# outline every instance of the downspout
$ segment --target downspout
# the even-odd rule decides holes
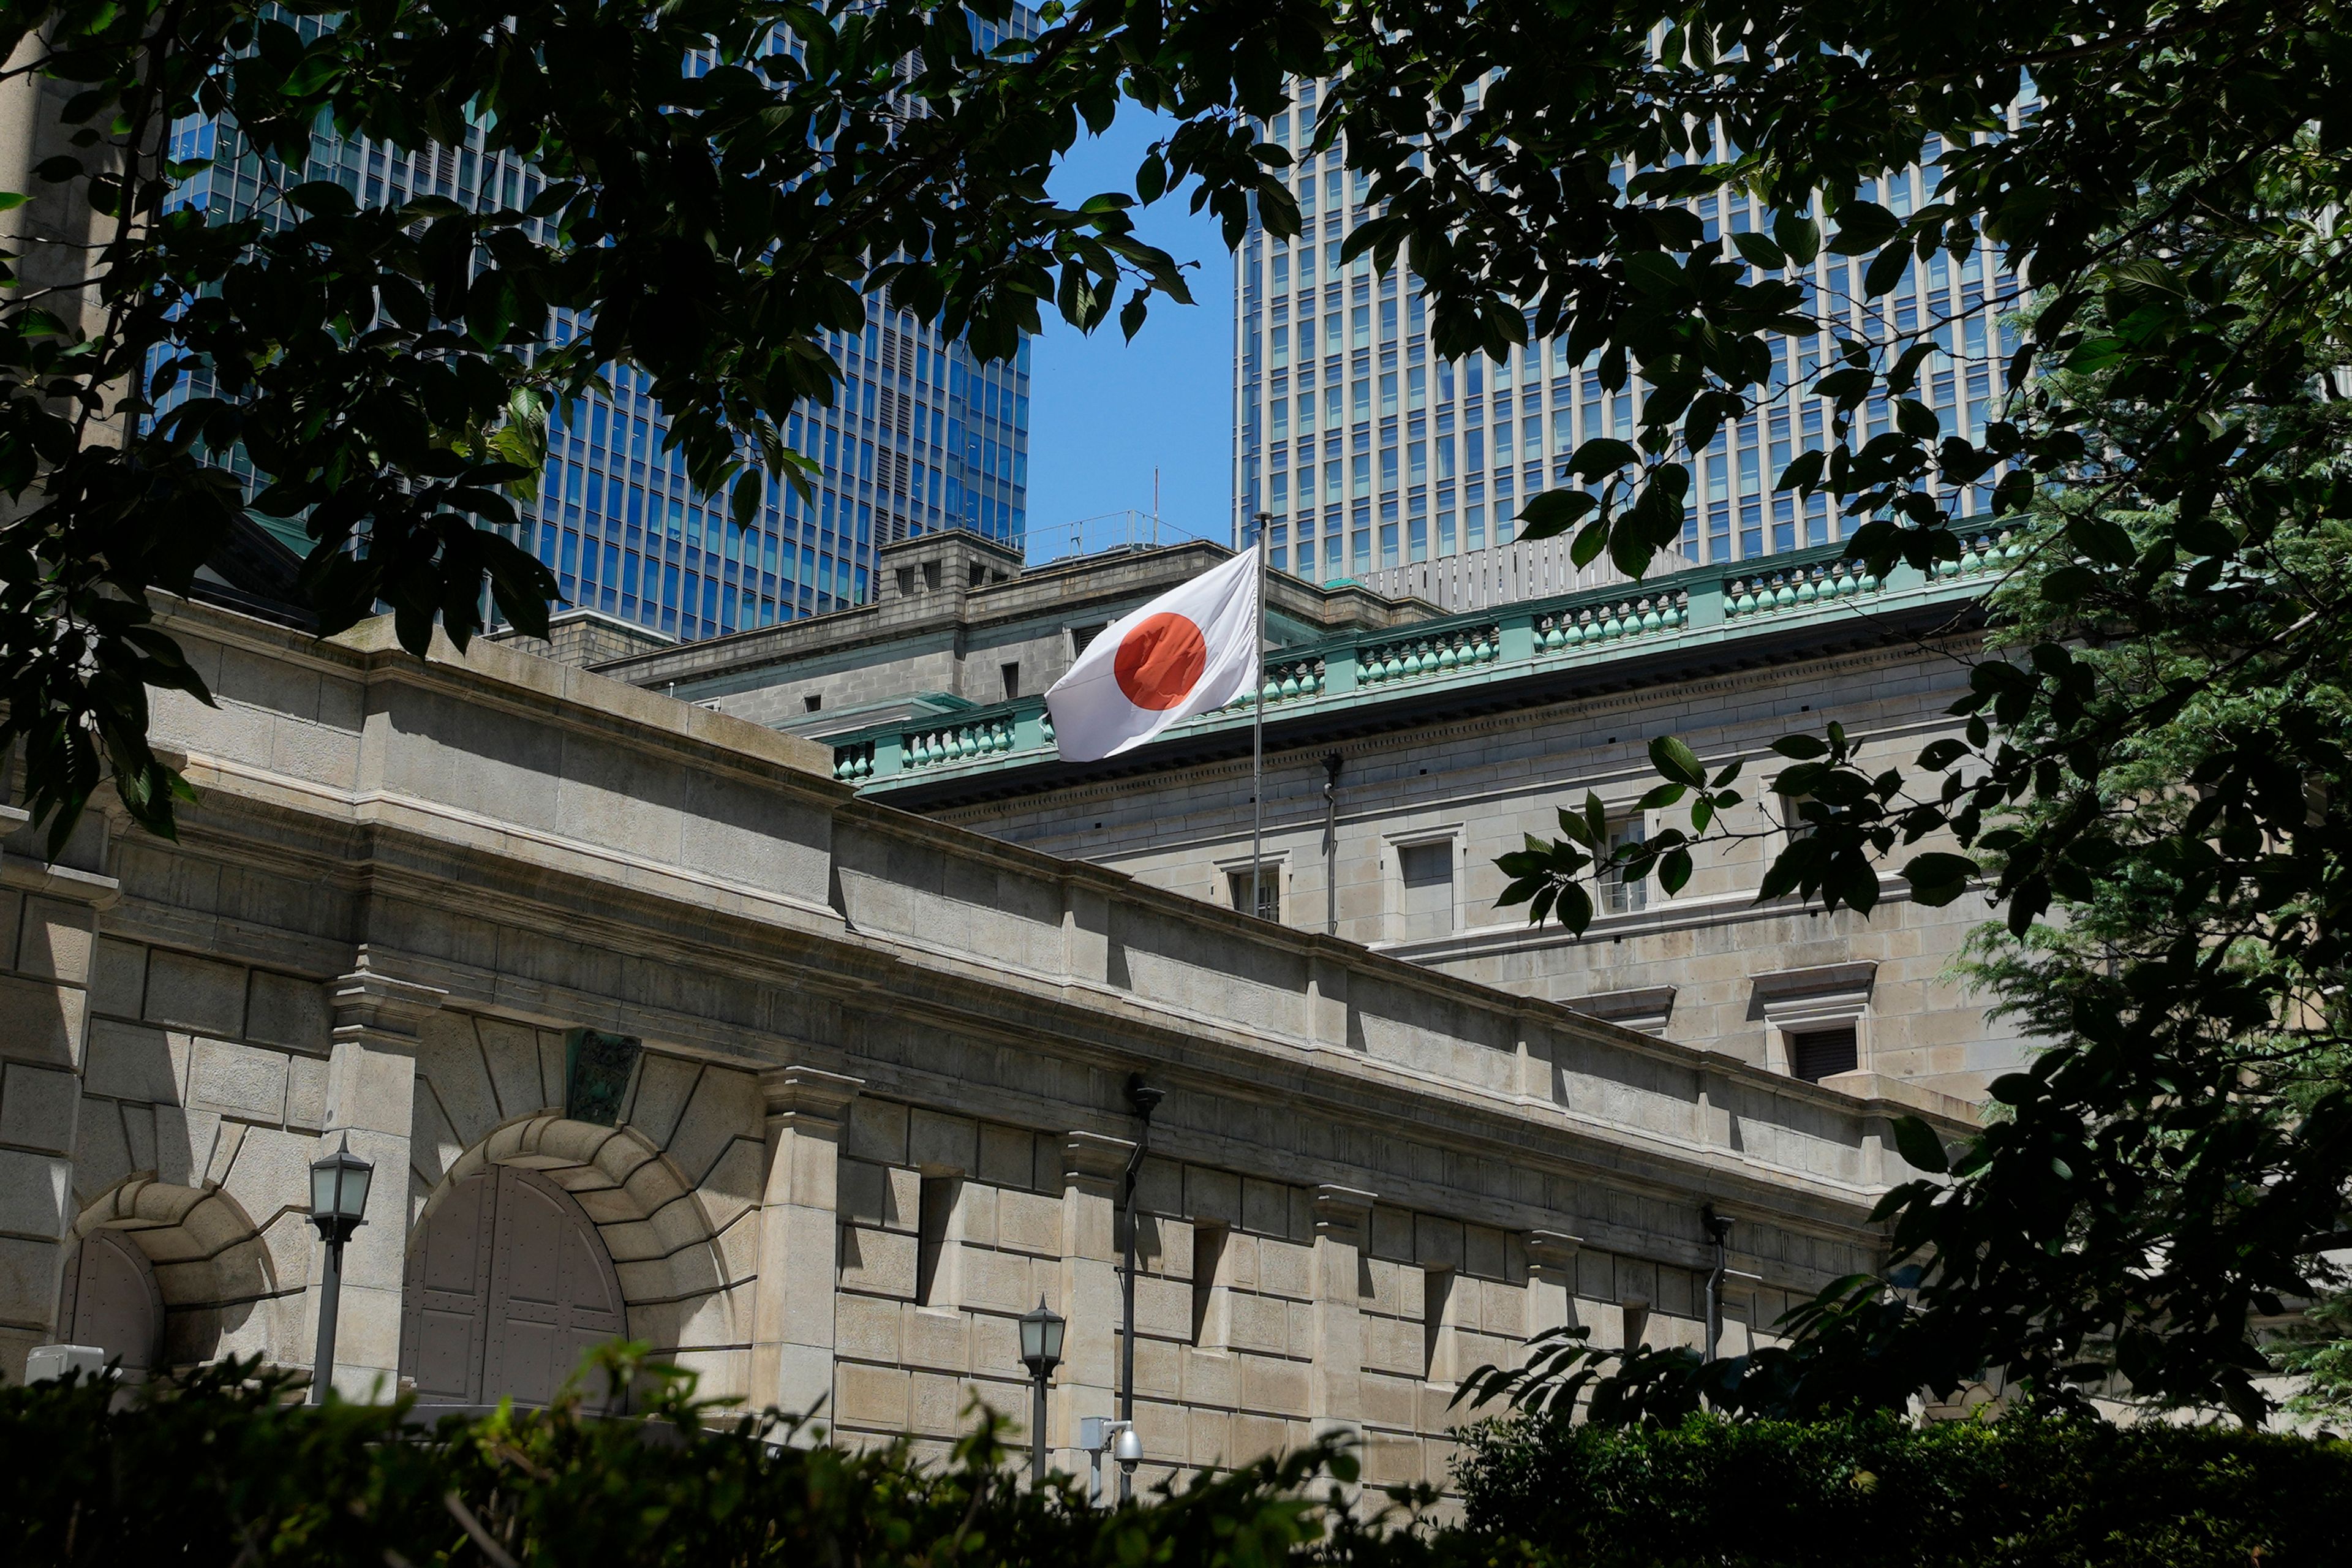
[[[1337,935],[1337,788],[1345,760],[1342,753],[1334,751],[1323,759],[1328,779],[1323,791],[1326,803],[1326,828],[1325,838],[1327,903],[1326,935]]]

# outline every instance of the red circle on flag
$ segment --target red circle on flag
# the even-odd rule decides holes
[[[1122,692],[1138,708],[1162,711],[1181,704],[1200,680],[1206,665],[1206,646],[1201,628],[1187,617],[1165,611],[1148,618],[1123,637],[1114,657],[1114,675]]]

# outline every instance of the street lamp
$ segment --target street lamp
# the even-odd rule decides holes
[[[322,1404],[333,1372],[340,1288],[341,1260],[344,1242],[363,1220],[364,1206],[373,1173],[373,1163],[349,1151],[347,1133],[338,1150],[312,1163],[310,1219],[325,1244],[314,1367],[309,1396],[310,1404]]]
[[[1048,1309],[1042,1295],[1036,1309],[1019,1319],[1022,1360],[1034,1377],[1033,1484],[1042,1486],[1046,1473],[1047,1383],[1062,1356],[1066,1321]]]

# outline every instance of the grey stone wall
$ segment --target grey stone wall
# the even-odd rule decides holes
[[[1451,721],[1423,722],[1342,743],[1336,837],[1326,837],[1325,746],[1268,756],[1265,850],[1288,925],[1322,930],[1336,889],[1336,932],[1405,959],[1519,994],[1597,1007],[1682,1041],[1787,1072],[1789,1026],[1854,1022],[1860,1033],[1860,1069],[1969,1100],[2020,1061],[2024,1046],[1954,970],[1963,942],[1988,912],[1977,896],[1937,910],[1912,904],[1899,878],[1885,879],[1878,910],[1867,917],[1754,900],[1765,868],[1786,842],[1788,806],[1769,786],[1786,763],[1769,751],[1773,739],[1837,721],[1861,740],[1864,764],[1907,765],[1927,742],[1958,728],[1945,710],[1965,689],[1967,639],[1946,646],[1843,653]],[[943,809],[945,819],[1053,854],[1080,856],[1160,887],[1231,907],[1233,873],[1248,869],[1253,811],[1248,763],[1225,761]],[[1642,814],[1648,832],[1687,823],[1681,810],[1635,813],[1635,802],[1657,782],[1646,749],[1662,733],[1681,736],[1711,769],[1743,760],[1745,804],[1723,822],[1730,836],[1701,852],[1691,882],[1672,899],[1650,886],[1637,909],[1602,910],[1581,941],[1495,905],[1507,881],[1493,862],[1530,835],[1557,835],[1557,811],[1597,793],[1615,823]],[[1412,845],[1443,845],[1454,871],[1441,921],[1408,902],[1399,851]]]
[[[1335,1426],[1366,1433],[1376,1479],[1444,1479],[1454,1381],[1549,1323],[1693,1340],[1705,1202],[1738,1216],[1733,1343],[1872,1254],[1871,1203],[1909,1171],[1891,1146],[1891,1118],[1950,1104],[1888,1082],[1842,1093],[1579,1015],[856,798],[806,742],[487,643],[418,664],[376,623],[326,643],[194,605],[172,624],[220,705],[161,699],[156,729],[202,793],[176,845],[96,819],[83,880],[11,843],[5,1139],[11,1267],[0,1288],[14,1354],[53,1330],[59,1263],[79,1236],[114,1229],[154,1266],[179,1361],[244,1350],[304,1366],[315,1304],[303,1175],[310,1158],[347,1140],[380,1173],[347,1260],[339,1384],[361,1394],[396,1373],[404,1281],[419,1226],[455,1185],[491,1164],[528,1166],[576,1198],[619,1278],[629,1329],[705,1374],[706,1389],[826,1414],[845,1436],[945,1441],[971,1394],[1024,1413],[1012,1321],[1043,1296],[1072,1323],[1050,1416],[1057,1462],[1075,1468],[1076,1419],[1114,1408],[1118,1342],[1117,1193],[1138,1130],[1121,1087],[1138,1070],[1168,1090],[1142,1169],[1137,1392],[1151,1477],[1178,1466],[1234,1461]],[[646,1048],[614,1127],[575,1120],[566,1103],[561,1032],[578,1026],[641,1037]],[[919,1300],[926,1184],[933,1195],[931,1290]]]

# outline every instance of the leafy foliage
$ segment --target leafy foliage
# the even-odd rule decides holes
[[[1975,1568],[1986,1564],[2046,1564],[2053,1568],[2203,1568],[2203,1564],[2320,1564],[2339,1556],[2342,1511],[2352,1500],[2352,1446],[2158,1424],[2129,1427],[2025,1417],[1916,1426],[1883,1415],[1815,1424],[1767,1421],[1736,1424],[1703,1415],[1633,1429],[1519,1416],[1471,1428],[1456,1468],[1470,1533],[1539,1540],[1568,1561],[1596,1565],[1738,1563],[1780,1568]]]
[[[583,1415],[570,1398],[541,1413],[503,1409],[474,1420],[449,1416],[430,1430],[405,1424],[404,1406],[291,1404],[284,1379],[226,1362],[110,1411],[108,1385],[78,1381],[0,1390],[0,1518],[25,1568],[154,1561],[208,1563],[625,1565],[833,1562],[871,1564],[1124,1564],[1150,1561],[1274,1565],[1366,1537],[1344,1529],[1337,1539],[1307,1488],[1320,1478],[1353,1479],[1352,1458],[1317,1446],[1116,1508],[1090,1509],[1067,1477],[1035,1491],[1019,1480],[999,1425],[983,1412],[942,1464],[919,1465],[905,1442],[856,1451],[808,1440],[793,1418],[740,1415],[695,1396],[691,1377],[613,1346],[593,1361],[638,1388],[643,1419],[614,1422]]]
[[[776,423],[835,379],[821,343],[874,289],[1001,354],[1048,300],[1084,327],[1187,296],[1174,262],[1132,238],[1124,194],[1063,207],[1044,194],[1055,159],[1129,101],[1175,122],[1139,168],[1136,191],[1297,235],[1287,150],[1255,135],[1299,78],[1328,82],[1301,155],[1335,153],[1370,186],[1349,250],[1412,268],[1444,356],[1557,335],[1613,391],[1640,384],[1637,429],[1578,447],[1575,487],[1529,502],[1527,531],[1639,572],[1681,529],[1696,453],[1792,373],[1776,333],[1815,345],[1795,370],[1833,412],[1824,440],[1776,478],[1780,490],[1836,498],[1870,571],[1958,558],[1948,498],[1989,479],[2000,511],[2032,524],[2029,556],[1997,605],[2012,647],[1974,668],[1962,735],[1877,772],[1840,729],[1781,743],[1808,826],[1765,887],[1866,911],[1898,853],[1913,898],[1944,903],[1987,885],[2011,937],[1994,983],[2056,1046],[1996,1089],[2006,1115],[1945,1173],[1889,1200],[1903,1289],[1864,1280],[1805,1310],[1799,1347],[1745,1363],[1736,1408],[1885,1404],[2000,1366],[2046,1398],[2113,1368],[2144,1396],[2263,1412],[2252,1323],[2329,1282],[2319,1256],[2345,1236],[2352,1112],[2340,1065],[2346,950],[2345,557],[2352,255],[2337,226],[2352,175],[2352,40],[2333,11],[2287,0],[1888,7],[1291,0],[1055,0],[1034,40],[982,56],[971,26],[1003,0],[487,6],[454,0],[311,13],[238,0],[67,0],[8,12],[13,67],[79,84],[42,179],[102,220],[88,291],[18,289],[0,310],[0,481],[26,505],[0,531],[0,740],[26,737],[35,807],[60,840],[105,771],[135,816],[163,832],[184,786],[145,744],[144,686],[203,689],[149,619],[150,591],[182,586],[246,500],[305,514],[322,626],[391,603],[409,647],[477,627],[484,586],[519,626],[535,627],[551,586],[537,563],[488,534],[536,464],[538,420],[613,361],[646,371],[695,480],[749,513],[769,473],[792,473]],[[168,205],[160,128],[190,111],[219,116],[293,169],[318,122],[413,149],[476,123],[541,176],[519,211],[378,210],[300,184],[267,220],[222,226]],[[1588,874],[1680,882],[1731,803],[1737,773],[1662,743],[1653,809],[1688,805],[1690,825],[1610,851],[1591,804],[1507,859],[1511,901],[1582,929]],[[2000,415],[1979,433],[1948,432],[1920,390],[1955,326],[1875,309],[1915,264],[1994,247],[2036,292],[1983,300],[2021,328]],[[1768,230],[1711,237],[1693,204],[1726,185],[1760,196]],[[1937,188],[1912,211],[1872,200],[1874,177],[1928,161]],[[272,483],[247,499],[200,460],[243,443]],[[202,366],[214,391],[156,413],[151,375]],[[547,341],[552,311],[593,323],[569,345]]]
[[[20,504],[0,531],[0,742],[26,736],[33,809],[60,844],[106,769],[135,816],[166,833],[185,787],[147,745],[144,686],[205,691],[151,619],[149,594],[184,591],[244,507],[302,521],[313,540],[306,584],[325,633],[389,605],[404,647],[422,653],[436,624],[462,647],[491,602],[522,630],[542,630],[555,580],[500,530],[539,479],[548,410],[624,363],[646,376],[691,481],[746,521],[773,479],[805,479],[782,427],[800,402],[830,403],[838,376],[824,335],[864,328],[866,293],[880,289],[990,357],[1012,353],[1047,300],[1082,327],[1100,323],[1129,278],[1129,331],[1150,294],[1190,298],[1174,262],[1134,240],[1124,195],[1061,206],[1043,191],[1052,159],[1110,103],[1069,73],[1066,47],[981,48],[975,22],[1006,20],[1004,0],[485,5],[464,0],[328,8],[241,0],[38,0],[10,7],[0,34],[17,74],[73,83],[31,195],[62,232],[92,231],[86,265],[59,258],[69,241],[37,230],[0,312],[0,484]],[[532,167],[520,205],[472,213],[436,196],[374,205],[329,180],[299,181],[317,131],[410,150],[478,141]],[[170,195],[209,160],[170,161],[163,129],[195,114],[262,153],[267,202],[257,216],[221,222]],[[216,466],[240,448],[268,480],[250,496]],[[559,313],[585,324],[563,342],[550,331]]]
[[[570,1390],[551,1408],[416,1423],[410,1407],[294,1404],[299,1389],[252,1363],[224,1363],[117,1399],[109,1384],[79,1380],[0,1389],[0,1525],[25,1568],[152,1561],[508,1568],[839,1563],[878,1568],[1129,1568],[1141,1563],[1239,1568],[1543,1568],[1626,1563],[1874,1564],[2217,1564],[2320,1563],[2352,1495],[2352,1448],[2159,1426],[2134,1431],[2020,1421],[1915,1430],[1891,1420],[1738,1426],[1678,1412],[1615,1430],[1524,1416],[1470,1428],[1457,1468],[1467,1521],[1436,1528],[1427,1487],[1349,1501],[1339,1489],[1358,1473],[1346,1447],[1326,1444],[1156,1489],[1129,1503],[1092,1508],[1069,1477],[1032,1490],[995,1417],[982,1410],[945,1457],[921,1463],[905,1442],[851,1452],[772,1412],[750,1416],[696,1395],[692,1377],[618,1344],[591,1353],[578,1385],[631,1384],[640,1416],[618,1421],[586,1415]]]
[[[2269,1348],[2273,1366],[2298,1380],[2297,1391],[2284,1404],[2289,1415],[2336,1427],[2352,1419],[2352,1293],[2335,1291],[2308,1305],[2298,1331]]]
[[[2000,468],[1995,504],[2025,531],[2025,557],[1994,598],[1994,649],[1973,666],[1959,732],[1900,767],[1871,763],[1843,728],[1781,740],[1775,790],[1800,800],[1807,831],[1778,855],[1759,891],[1868,912],[1891,861],[1921,903],[1986,891],[2003,918],[1975,955],[1980,978],[2049,1049],[1991,1089],[2001,1111],[1970,1148],[1881,1205],[1895,1237],[1885,1276],[1846,1282],[1790,1320],[1797,1342],[1706,1373],[1724,1408],[1757,1413],[1896,1405],[1920,1385],[1948,1394],[1998,1366],[2034,1398],[2063,1405],[2106,1383],[2140,1398],[2264,1415],[2261,1324],[2337,1280],[2325,1256],[2352,1231],[2352,1081],[2346,1073],[2346,617],[2352,258],[2335,225],[2348,180],[2343,47],[2286,7],[2085,11],[2061,5],[1943,21],[1840,9],[1755,18],[1737,61],[1700,36],[1726,14],[1694,10],[1654,52],[1619,30],[1593,68],[1643,87],[1541,118],[1508,81],[1462,111],[1487,151],[1463,154],[1508,191],[1530,191],[1596,150],[1586,206],[1618,222],[1557,247],[1576,225],[1471,225],[1468,265],[1558,309],[1536,317],[1649,384],[1640,437],[1585,514],[1579,549],[1642,564],[1681,513],[1677,458],[1752,398],[1764,362],[1733,312],[1785,286],[1742,270],[1811,253],[1810,196],[1818,191],[1829,251],[1862,258],[1859,294],[1883,294],[1912,258],[1995,243],[2036,285],[2032,300],[1988,300],[2021,331],[2006,407],[1976,444],[1948,437],[1909,392],[1938,352],[1928,333],[1849,333],[1810,390],[1837,405],[1831,442],[1790,464],[1781,488],[1836,496],[1855,527],[1846,553],[1876,573],[1958,552],[1939,496]],[[1641,124],[1654,140],[1623,206],[1744,182],[1778,207],[1771,240],[1685,241],[1672,276],[1594,182]],[[1559,890],[1546,910],[1579,931],[1591,910],[1564,883],[1591,868],[1588,837],[1570,832],[1502,862],[1534,913],[1532,879]],[[1853,198],[1855,180],[1927,153],[1941,138],[1935,200],[1901,216]],[[1641,347],[1626,313],[1584,306],[1646,281],[1661,306]],[[1667,114],[1723,117],[1727,161],[1662,122]],[[1895,427],[1862,439],[1853,411],[1875,398],[1891,404]],[[1715,807],[1675,848],[1728,832]],[[2031,103],[2020,126],[1990,135],[2011,100]],[[1435,240],[1400,222],[1417,264]]]

